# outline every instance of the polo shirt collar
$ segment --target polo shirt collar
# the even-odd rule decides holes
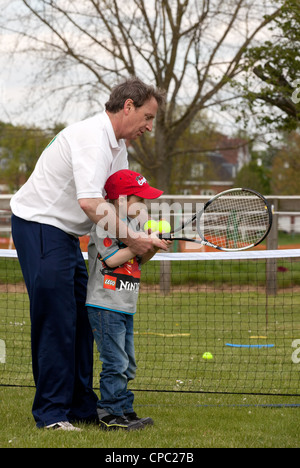
[[[109,138],[110,144],[113,149],[119,149],[120,147],[120,145],[116,138],[112,124],[109,117],[106,112],[105,110],[104,112],[104,116],[106,121],[106,125],[107,133]]]

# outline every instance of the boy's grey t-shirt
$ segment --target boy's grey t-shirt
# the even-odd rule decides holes
[[[108,232],[99,227],[94,227],[91,233],[88,249],[89,267],[89,276],[86,305],[132,315],[136,313],[136,308],[140,283],[141,269],[141,259],[136,257],[122,265],[115,268],[110,268],[106,265],[105,261],[116,253],[120,249],[128,247],[117,239],[109,236]]]

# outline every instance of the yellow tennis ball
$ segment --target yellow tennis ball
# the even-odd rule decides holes
[[[168,222],[164,220],[160,220],[158,224],[158,229],[160,233],[167,233],[171,232],[171,226]]]
[[[213,357],[212,353],[208,352],[205,352],[202,356],[203,359],[209,360],[213,359]]]
[[[154,220],[149,220],[145,223],[144,227],[144,231],[147,232],[150,230],[153,232],[155,232],[159,230],[158,226],[158,222]]]

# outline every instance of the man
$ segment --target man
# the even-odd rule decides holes
[[[105,199],[104,185],[109,176],[119,170],[128,168],[126,140],[133,140],[152,128],[159,106],[164,104],[164,93],[133,77],[115,87],[106,106],[106,111],[91,118],[67,127],[50,143],[40,157],[30,178],[11,200],[12,215],[12,233],[30,299],[30,305],[33,373],[36,386],[36,393],[32,410],[37,426],[65,430],[76,430],[71,421],[88,421],[96,417],[97,398],[92,389],[93,353],[93,341],[85,306],[87,279],[86,267],[80,250],[78,237],[89,232],[93,224],[105,219],[105,227],[116,232],[117,236],[137,255],[142,255],[156,248],[166,249],[165,243],[141,233],[132,232],[117,216]]]

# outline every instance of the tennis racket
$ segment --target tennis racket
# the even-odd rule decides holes
[[[266,238],[270,231],[272,226],[272,210],[266,199],[259,193],[253,190],[242,188],[235,188],[223,192],[217,195],[207,202],[202,209],[193,215],[192,218],[182,224],[182,226],[168,233],[160,234],[160,238],[171,240],[180,240],[198,243],[207,246],[224,251],[241,251],[255,247],[259,244]],[[184,230],[187,225],[196,222],[196,228],[199,237],[195,238],[180,237],[178,233]]]

